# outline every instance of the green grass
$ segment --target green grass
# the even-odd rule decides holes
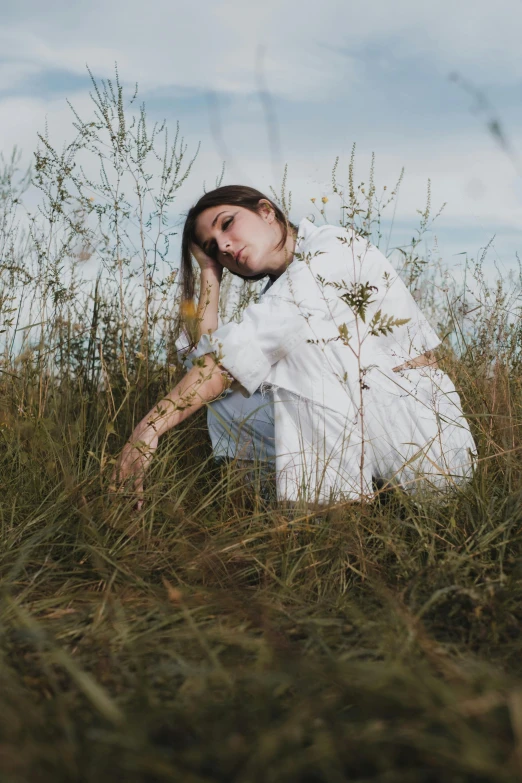
[[[522,512],[519,489],[520,456],[497,444],[507,437],[505,419],[493,412],[484,426],[479,408],[485,394],[493,400],[496,380],[474,381],[467,406],[475,405],[474,429],[481,445],[481,463],[470,485],[443,499],[397,497],[293,519],[246,487],[241,469],[233,465],[222,472],[212,467],[201,415],[164,440],[152,472],[145,510],[136,514],[127,500],[110,496],[98,461],[105,442],[103,402],[97,402],[98,426],[90,425],[92,453],[78,433],[78,408],[51,407],[47,417],[22,418],[4,407],[0,505],[2,604],[1,614],[0,761],[3,781],[163,781],[512,781],[520,779],[522,760]],[[460,380],[477,366],[460,364]],[[517,402],[515,378],[509,391]]]

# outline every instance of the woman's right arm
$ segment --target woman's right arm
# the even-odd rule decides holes
[[[121,489],[130,482],[130,490],[135,495],[137,506],[141,507],[143,495],[143,484],[146,471],[162,435],[179,424],[206,404],[220,396],[229,384],[228,377],[214,355],[208,353],[185,376],[169,394],[156,404],[135,428],[117,461],[112,477],[113,487]]]
[[[223,271],[223,267],[216,261],[207,256],[199,246],[193,244],[192,251],[201,271],[199,300],[196,315],[196,336],[197,342],[204,335],[215,331],[218,327],[218,312],[220,287]]]

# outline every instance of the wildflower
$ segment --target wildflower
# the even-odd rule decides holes
[[[183,317],[188,319],[190,318],[194,318],[196,314],[196,308],[194,302],[191,300],[186,300],[181,303],[181,313]]]
[[[327,196],[323,196],[321,200],[323,204],[326,204],[328,201],[329,200]]]
[[[315,203],[316,202],[316,198],[314,197],[313,197],[310,199],[312,203]]]
[[[145,356],[143,352],[139,351],[138,350],[135,354],[135,357],[140,360],[145,360],[146,357]]]

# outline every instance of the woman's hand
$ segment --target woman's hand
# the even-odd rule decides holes
[[[159,438],[200,409],[207,403],[219,397],[227,386],[227,380],[222,368],[213,354],[206,354],[184,377],[168,395],[155,405],[136,427],[120,455],[111,478],[111,490],[124,493],[127,489],[136,499],[135,507],[139,510],[143,504],[143,487],[146,471],[157,447]]]
[[[191,252],[198,264],[202,272],[209,271],[214,273],[220,282],[223,272],[223,266],[216,260],[207,255],[200,246],[193,243],[191,247]]]
[[[143,505],[144,479],[146,471],[158,444],[158,434],[149,426],[145,431],[137,428],[123,449],[118,460],[112,475],[111,483],[113,490],[121,492],[129,492],[136,497],[136,509],[140,510]]]

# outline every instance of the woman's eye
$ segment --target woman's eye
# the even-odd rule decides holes
[[[228,217],[230,218],[225,219],[222,225],[223,230],[226,230],[232,222],[233,221],[233,217]]]

